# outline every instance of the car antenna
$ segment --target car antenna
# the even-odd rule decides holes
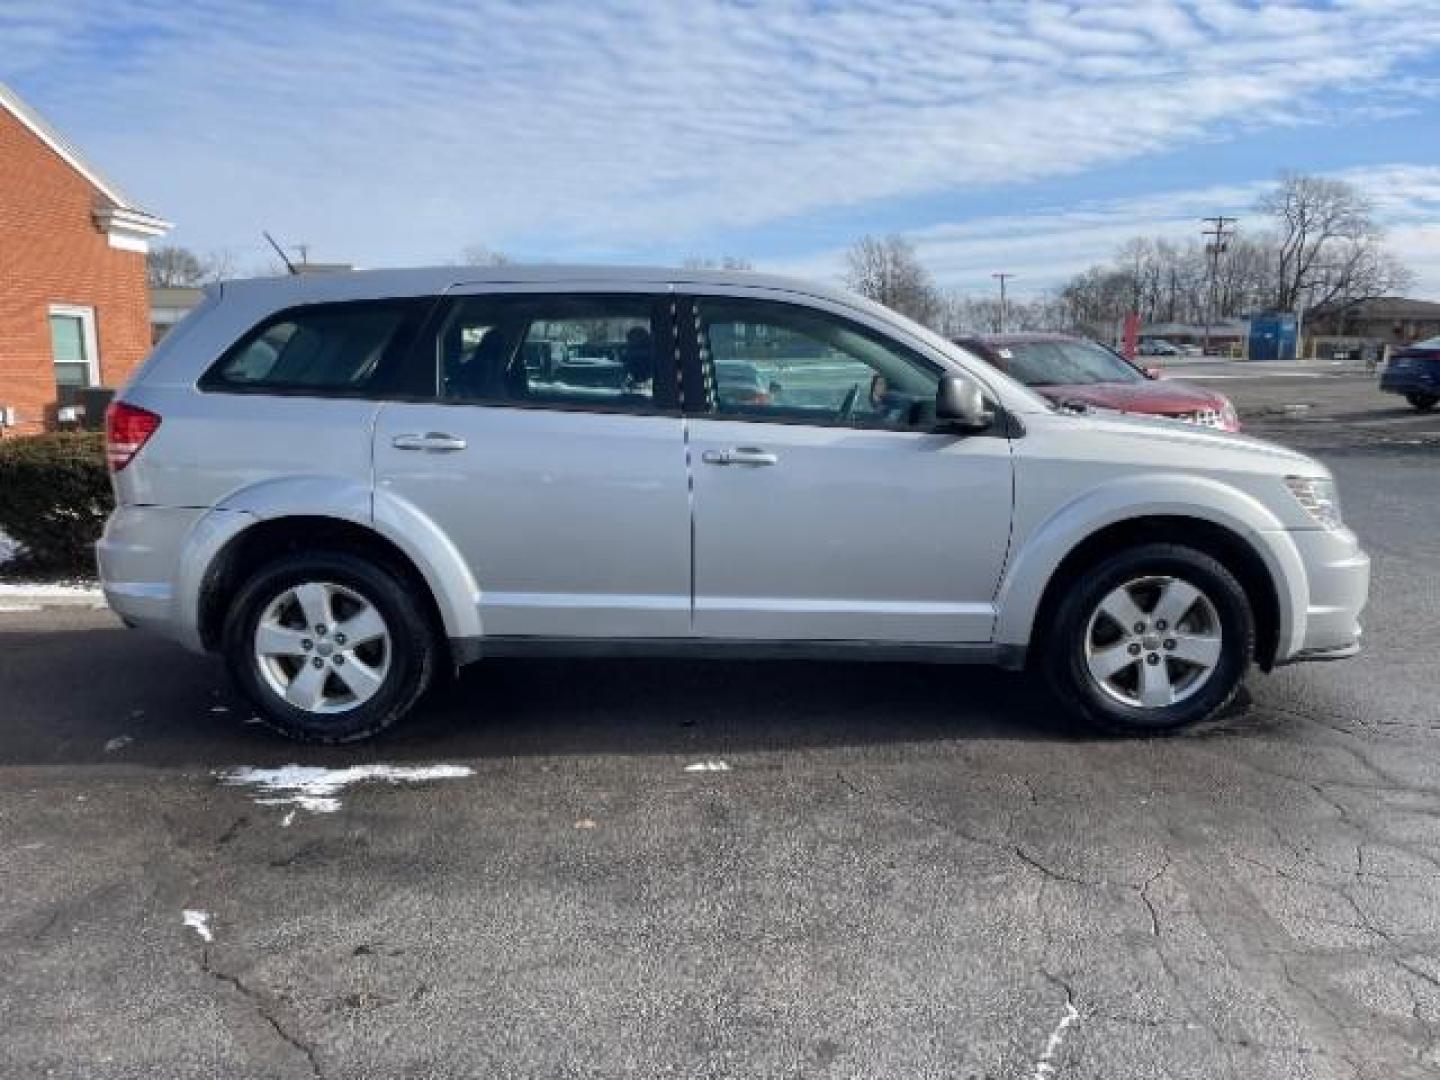
[[[289,274],[293,276],[298,275],[298,271],[289,259],[282,248],[267,231],[262,230],[262,234],[279,256],[284,264]]]

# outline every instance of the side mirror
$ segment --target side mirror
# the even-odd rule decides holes
[[[936,418],[939,423],[966,432],[979,432],[988,429],[994,421],[994,414],[986,409],[983,394],[979,386],[969,378],[953,374],[943,375],[937,390],[936,405]]]
[[[1143,369],[1143,373],[1148,379],[1157,380],[1161,378],[1161,371],[1158,367],[1150,366]]]

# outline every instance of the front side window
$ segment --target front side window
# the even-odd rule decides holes
[[[96,383],[96,354],[93,309],[61,305],[51,306],[49,314],[49,323],[56,384],[60,387],[89,387]]]
[[[912,428],[928,426],[933,420],[938,377],[923,360],[905,348],[844,319],[812,309],[789,304],[701,297],[696,303],[706,410],[727,417],[783,422]]]
[[[662,319],[657,299],[646,296],[539,296],[527,294],[491,294],[458,300],[441,327],[437,344],[443,399],[453,402],[649,412],[671,407],[673,396],[668,357],[661,343]]]
[[[247,389],[363,395],[379,394],[396,382],[424,307],[424,301],[400,300],[324,304],[294,309],[267,320],[228,351],[200,383],[205,389]]]

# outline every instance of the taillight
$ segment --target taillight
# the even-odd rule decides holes
[[[158,414],[122,401],[112,402],[107,412],[107,459],[111,472],[119,472],[127,466],[160,426],[161,418]]]

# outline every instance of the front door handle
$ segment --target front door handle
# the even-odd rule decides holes
[[[701,458],[705,463],[719,465],[772,466],[778,464],[778,455],[757,447],[740,447],[735,449],[718,451],[705,451]]]
[[[467,447],[467,441],[463,438],[439,432],[429,432],[424,434],[404,434],[395,436],[392,440],[392,444],[396,449],[432,452],[453,452],[463,450]]]

